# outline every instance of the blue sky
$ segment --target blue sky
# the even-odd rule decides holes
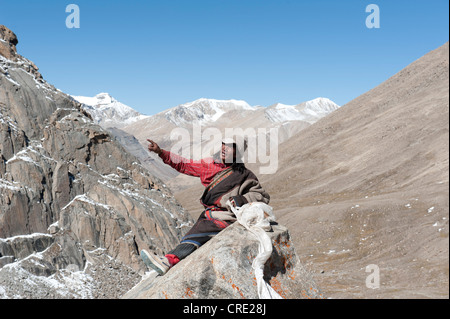
[[[447,42],[449,38],[449,4],[447,0],[341,0],[164,0],[152,1],[84,0],[50,1],[0,0],[0,22],[15,32],[19,38],[18,52],[35,63],[47,81],[68,94],[90,96],[106,91],[120,101],[147,115],[151,115],[171,107],[203,97],[218,99],[234,99],[245,100],[251,105],[267,106],[276,103],[295,104],[318,97],[326,97],[342,105],[371,89],[423,55]],[[366,28],[366,6],[373,3],[380,7],[380,29]],[[71,2],[80,7],[80,29],[67,28],[65,22],[68,15],[65,10]]]

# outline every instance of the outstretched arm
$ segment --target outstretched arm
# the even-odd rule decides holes
[[[149,142],[148,149],[149,151],[154,152],[160,156],[164,163],[169,165],[176,170],[181,173],[192,176],[200,177],[202,172],[202,165],[201,161],[196,161],[189,159],[184,158],[178,155],[162,149],[158,145],[158,144],[148,138],[147,141]]]

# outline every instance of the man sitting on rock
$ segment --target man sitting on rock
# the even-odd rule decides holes
[[[193,252],[237,219],[226,203],[230,201],[233,205],[239,207],[250,202],[260,202],[269,203],[270,197],[261,186],[257,178],[241,161],[246,145],[241,146],[233,139],[223,139],[221,151],[213,157],[196,161],[191,159],[189,160],[168,151],[161,149],[153,140],[146,140],[150,143],[147,150],[157,153],[163,161],[181,173],[200,178],[201,183],[206,187],[200,200],[205,209],[189,232],[183,237],[179,245],[164,256],[157,256],[144,250],[141,251],[141,257],[147,266],[157,271],[160,275],[164,275],[169,269]]]

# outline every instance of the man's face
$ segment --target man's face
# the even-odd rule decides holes
[[[233,159],[235,155],[235,150],[233,146],[233,144],[226,144],[222,143],[221,156],[222,162],[225,163],[233,163]]]

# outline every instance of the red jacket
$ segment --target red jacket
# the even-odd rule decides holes
[[[249,170],[245,168],[244,172],[233,172],[235,171],[226,172],[222,175],[218,173],[226,170],[228,166],[222,163],[217,163],[211,158],[196,160],[186,159],[178,155],[162,149],[160,156],[164,162],[180,172],[191,176],[200,177],[202,184],[206,187],[200,201],[205,207],[215,207],[224,209],[230,212],[214,212],[215,218],[223,220],[235,220],[235,216],[229,209],[227,202],[231,197],[238,207],[250,202],[260,202],[269,203],[270,197],[261,186],[256,176]],[[217,181],[211,184],[217,174]]]
[[[206,158],[201,160],[197,160],[187,159],[180,156],[174,153],[165,150],[161,150],[161,154],[159,155],[162,159],[164,163],[169,165],[176,170],[181,173],[186,174],[191,176],[200,177],[201,182],[205,187],[209,185],[212,181],[214,177],[218,172],[222,171],[228,167],[228,166],[222,163],[214,162],[213,158]]]

